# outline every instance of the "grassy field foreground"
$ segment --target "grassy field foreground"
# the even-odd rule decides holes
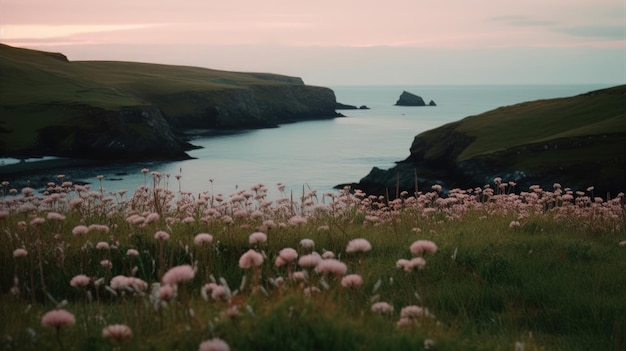
[[[230,195],[182,193],[168,188],[178,188],[168,175],[145,171],[146,184],[133,192],[108,193],[100,178],[93,188],[71,184],[60,175],[42,196],[29,189],[13,189],[9,182],[2,183],[0,209],[0,349],[7,350],[278,350],[626,350],[626,236],[623,192],[613,199],[595,198],[592,188],[575,192],[555,184],[553,189],[530,188],[516,194],[513,184],[498,180],[490,186],[468,190],[453,190],[444,198],[434,189],[392,201],[347,191],[323,194],[308,189],[269,201],[263,184]]]

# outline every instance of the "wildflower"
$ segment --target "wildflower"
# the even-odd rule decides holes
[[[22,248],[18,248],[13,251],[13,257],[15,258],[20,257],[24,257],[28,255],[28,251]]]
[[[298,256],[298,254],[296,250],[291,248],[283,248],[279,253],[279,257],[287,263],[293,262]]]
[[[267,241],[267,236],[265,233],[259,232],[255,232],[249,235],[249,242],[251,245],[263,243]]]
[[[400,313],[402,319],[403,318],[415,319],[419,317],[428,316],[428,309],[423,308],[419,306],[414,305],[410,305],[403,308],[402,309]]]
[[[344,287],[357,288],[363,285],[363,280],[361,276],[357,274],[350,274],[345,276],[344,276],[341,281],[341,285]]]
[[[42,316],[41,321],[41,325],[46,326],[53,327],[59,329],[65,326],[71,326],[75,324],[75,319],[74,315],[67,311],[63,309],[59,309],[57,310],[53,310],[48,312]]]
[[[318,265],[322,260],[321,256],[318,255],[320,254],[314,253],[312,254],[304,255],[300,257],[298,261],[298,265],[302,267],[314,267]]]
[[[428,254],[432,254],[436,252],[437,251],[437,247],[435,243],[431,241],[427,240],[417,240],[411,244],[410,249],[411,253],[415,255]]]
[[[324,259],[328,259],[335,258],[335,256],[334,252],[330,251],[324,251],[322,254],[322,258]]]
[[[53,220],[58,220],[62,221],[65,220],[66,217],[63,215],[59,213],[55,212],[50,212],[47,214],[47,218]]]
[[[203,342],[199,345],[199,351],[230,351],[230,347],[229,346],[226,342],[221,339],[217,338],[212,338],[214,339],[210,339]]]
[[[157,231],[154,236],[155,239],[160,240],[169,240],[170,236],[167,232],[163,231]]]
[[[193,268],[189,265],[181,265],[172,268],[165,273],[162,278],[162,282],[165,284],[176,285],[182,282],[189,281],[193,279],[195,274]]]
[[[396,263],[396,267],[401,268],[408,272],[412,270],[413,268],[413,267],[410,261],[405,259],[399,259]]]
[[[102,337],[115,340],[119,342],[127,339],[131,338],[133,334],[131,328],[126,325],[122,324],[113,324],[103,328],[102,333]]]
[[[85,234],[89,231],[88,227],[87,227],[83,225],[78,225],[72,229],[72,234],[76,236],[80,236]]]
[[[434,340],[430,339],[425,339],[424,342],[424,349],[427,350],[431,350],[435,345],[435,344]]]
[[[32,196],[34,189],[29,187],[25,187],[22,189],[22,193],[25,197]]]
[[[106,242],[98,242],[96,245],[96,249],[103,250],[108,250],[110,247],[108,243]]]
[[[205,233],[200,233],[196,235],[194,239],[194,243],[197,245],[201,245],[204,243],[210,243],[213,241],[213,237],[211,234]]]
[[[260,266],[263,262],[264,258],[263,258],[262,254],[261,254],[254,250],[250,249],[240,257],[239,264],[240,268],[247,269]]]
[[[45,222],[45,219],[41,217],[36,217],[30,221],[30,224],[34,226],[42,224]]]
[[[291,277],[293,281],[304,281],[307,279],[307,275],[306,272],[302,271],[296,271],[298,272],[294,272]]]
[[[371,244],[366,239],[358,238],[360,239],[355,239],[350,241],[347,246],[346,251],[347,253],[360,252],[366,252],[371,250],[372,248]]]
[[[619,246],[626,246],[626,240],[619,242]]]
[[[87,276],[83,274],[81,274],[74,276],[70,281],[70,285],[73,287],[85,287],[89,285],[91,279]]]
[[[157,213],[149,213],[145,218],[144,223],[146,224],[157,221],[160,219],[160,215]]]
[[[168,300],[172,298],[175,295],[176,291],[176,286],[168,285],[161,285],[158,290],[158,296],[160,300]]]
[[[329,273],[337,275],[344,275],[347,270],[347,266],[343,263],[335,259],[326,259],[319,262],[315,269],[317,273]]]
[[[135,257],[139,255],[139,252],[135,249],[128,249],[127,251],[127,255],[133,257]]]
[[[300,241],[300,245],[303,249],[307,249],[310,250],[314,249],[315,245],[314,241],[310,239],[303,239]]]
[[[101,262],[100,260],[100,265],[105,268],[110,269],[112,268],[112,263],[108,260],[102,260]]]
[[[304,224],[307,222],[306,218],[297,215],[290,218],[289,221],[290,224],[295,226]]]
[[[410,263],[411,267],[416,268],[417,268],[420,270],[424,269],[426,264],[426,261],[421,257],[416,257],[412,259],[411,258]]]
[[[371,310],[373,312],[381,314],[390,314],[392,313],[394,309],[392,305],[386,302],[377,302],[372,305]]]

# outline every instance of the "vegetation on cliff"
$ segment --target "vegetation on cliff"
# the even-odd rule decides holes
[[[190,128],[213,129],[234,129],[266,127],[302,119],[336,117],[334,93],[328,88],[308,86],[299,78],[271,74],[230,72],[202,68],[129,62],[95,61],[68,61],[65,55],[17,48],[0,44],[0,70],[2,74],[0,94],[0,156],[31,156],[52,155],[84,158],[117,159],[173,159],[186,157],[184,151],[190,148],[177,134],[177,130]]]
[[[415,191],[416,179],[425,186],[440,184],[445,188],[462,187],[488,183],[497,177],[516,183],[518,189],[524,190],[535,183],[549,189],[554,181],[568,184],[578,189],[584,189],[593,184],[602,193],[610,191],[614,194],[626,188],[626,153],[623,143],[626,133],[626,86],[618,86],[571,97],[533,101],[499,108],[424,132],[416,136],[410,149],[411,155],[395,167],[386,171],[376,168],[356,186],[370,193],[390,193],[390,197],[400,190]]]

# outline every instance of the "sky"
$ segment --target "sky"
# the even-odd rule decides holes
[[[0,0],[0,44],[63,53],[71,60],[120,60],[196,66],[233,71],[268,72],[300,77],[308,84],[324,86],[359,85],[516,84],[626,84],[626,0],[429,0],[318,0],[314,1],[282,0],[221,0],[119,0],[97,1],[75,0]]]

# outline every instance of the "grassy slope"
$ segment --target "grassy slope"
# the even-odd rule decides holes
[[[2,77],[0,84],[0,130],[9,131],[3,134],[3,142],[15,149],[23,149],[32,146],[37,136],[37,130],[52,125],[73,125],[90,122],[78,118],[84,116],[79,105],[113,111],[126,107],[151,105],[159,101],[163,110],[180,109],[186,107],[175,101],[165,102],[159,100],[161,95],[194,92],[211,92],[233,89],[242,89],[257,85],[303,84],[301,80],[297,78],[271,74],[230,72],[194,67],[125,62],[97,61],[84,61],[68,62],[63,55],[12,47],[0,44],[0,70]]]
[[[593,135],[620,133],[626,133],[626,86],[618,86],[603,93],[587,94],[567,98],[533,101],[499,108],[480,115],[467,118],[458,126],[457,131],[476,137],[475,141],[464,150],[458,157],[459,162],[479,155],[507,149],[526,144],[545,142],[552,140]]]

